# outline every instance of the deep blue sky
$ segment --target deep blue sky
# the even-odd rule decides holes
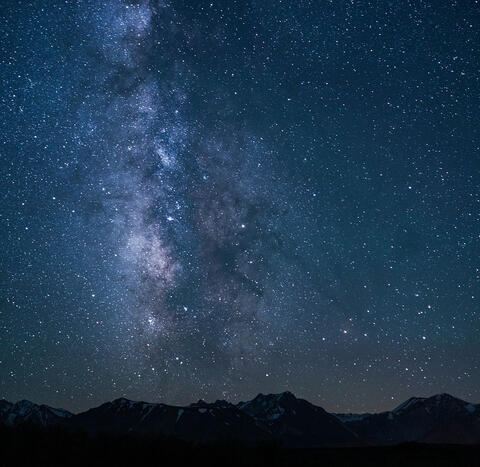
[[[54,1],[11,2],[1,10],[1,40],[0,264],[0,397],[12,400],[25,398],[78,411],[118,396],[175,403],[224,398],[234,401],[263,393],[289,390],[335,412],[389,409],[409,397],[445,392],[476,402],[480,401],[480,265],[479,4],[473,1],[162,1]]]

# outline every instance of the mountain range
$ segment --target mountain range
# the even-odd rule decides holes
[[[235,404],[220,400],[209,404],[201,400],[187,406],[175,406],[158,403],[137,402],[122,398],[112,401],[78,414],[73,414],[65,410],[37,404],[24,400],[14,403],[0,400],[0,425],[11,427],[30,425],[47,428],[59,426],[65,428],[83,430],[92,434],[106,434],[163,435],[201,444],[230,439],[250,445],[266,442],[278,442],[287,447],[299,447],[389,445],[409,442],[455,444],[480,444],[480,405],[466,402],[447,394],[440,394],[427,398],[411,398],[391,411],[371,414],[333,414],[303,399],[297,398],[289,391],[279,394],[259,394],[252,400]]]

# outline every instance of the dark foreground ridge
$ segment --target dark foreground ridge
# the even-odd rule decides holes
[[[68,466],[82,467],[89,466],[119,466],[140,467],[149,466],[168,467],[172,466],[247,467],[265,466],[280,467],[340,466],[351,467],[373,466],[390,467],[452,467],[469,466],[474,467],[480,466],[480,446],[462,445],[451,445],[407,444],[391,446],[363,447],[327,447],[312,449],[287,448],[274,443],[261,443],[253,447],[225,440],[214,443],[197,445],[177,439],[160,436],[116,435],[90,435],[86,433],[56,428],[24,427],[14,428],[0,428],[1,466],[33,466],[37,467]]]
[[[223,401],[208,403],[202,401],[183,407],[118,399],[75,415],[67,411],[25,401],[14,403],[0,400],[0,430],[4,465],[180,465],[190,463],[216,465],[319,465],[425,465],[459,465],[463,458],[467,465],[480,465],[480,406],[443,394],[427,398],[412,398],[391,411],[375,414],[332,414],[286,391],[280,394],[259,395],[250,401],[233,404]]]

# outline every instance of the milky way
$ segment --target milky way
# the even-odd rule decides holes
[[[93,18],[95,35],[89,50],[98,60],[95,86],[85,110],[80,112],[80,137],[88,139],[88,146],[97,148],[103,170],[85,176],[91,186],[102,186],[88,201],[100,211],[90,220],[96,225],[106,220],[112,224],[110,242],[118,246],[118,266],[125,279],[128,327],[135,342],[133,368],[140,375],[160,360],[162,367],[169,367],[169,361],[188,363],[188,372],[202,385],[201,372],[211,366],[219,366],[224,374],[223,384],[234,384],[244,360],[261,362],[267,352],[265,338],[275,339],[268,326],[268,309],[280,309],[282,304],[269,292],[274,284],[272,262],[276,268],[293,261],[286,257],[278,225],[289,210],[286,182],[276,175],[272,152],[257,134],[235,122],[213,121],[211,127],[206,126],[189,107],[192,89],[184,61],[177,58],[178,51],[199,38],[179,29],[177,13],[171,5],[142,2],[135,5],[114,3],[102,5],[102,12]]]
[[[2,247],[0,321],[0,396],[10,399],[26,398],[78,410],[117,396],[180,404],[197,398],[242,400],[260,392],[290,390],[332,410],[380,410],[408,397],[447,391],[471,401],[479,398],[478,248],[479,244],[478,6],[407,1],[397,5],[373,2],[135,1],[20,2],[2,11],[2,111],[8,116],[2,124],[0,239]]]

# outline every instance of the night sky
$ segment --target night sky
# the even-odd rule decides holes
[[[179,404],[222,398],[235,402],[263,393],[289,390],[331,411],[376,411],[394,407],[406,398],[446,392],[473,402],[480,402],[480,6],[478,1],[260,0],[162,1],[35,0],[5,2],[1,9],[0,244],[0,396],[12,401],[24,398],[76,411],[119,397]]]

